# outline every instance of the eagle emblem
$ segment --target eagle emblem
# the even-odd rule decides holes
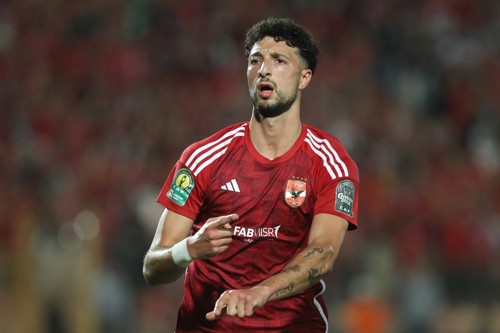
[[[306,196],[306,181],[302,179],[291,179],[287,181],[285,193],[285,200],[288,205],[293,208],[298,207],[304,203]]]

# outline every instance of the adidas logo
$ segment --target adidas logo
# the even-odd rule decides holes
[[[236,179],[232,179],[231,181],[226,183],[226,184],[221,186],[221,189],[231,191],[237,192],[241,192],[237,182]]]

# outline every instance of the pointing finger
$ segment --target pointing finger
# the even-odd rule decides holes
[[[206,314],[206,319],[211,321],[216,320],[226,315],[227,305],[228,304],[224,302],[226,301],[221,301],[222,298],[224,298],[225,293],[216,301],[214,309],[210,312]]]
[[[230,223],[235,221],[239,219],[239,216],[236,214],[229,214],[231,215],[222,216],[218,218],[212,222],[212,226],[217,227],[223,227],[227,229],[226,224],[229,224],[229,229],[230,227]]]

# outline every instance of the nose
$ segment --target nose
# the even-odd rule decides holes
[[[269,67],[266,61],[262,61],[261,65],[258,72],[259,77],[263,78],[271,75],[271,73],[269,69]]]

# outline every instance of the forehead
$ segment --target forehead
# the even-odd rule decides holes
[[[257,55],[264,55],[269,53],[273,54],[278,53],[290,57],[298,57],[299,53],[297,48],[288,46],[285,41],[278,41],[280,42],[275,41],[273,37],[265,37],[254,44],[249,54],[250,56]]]

